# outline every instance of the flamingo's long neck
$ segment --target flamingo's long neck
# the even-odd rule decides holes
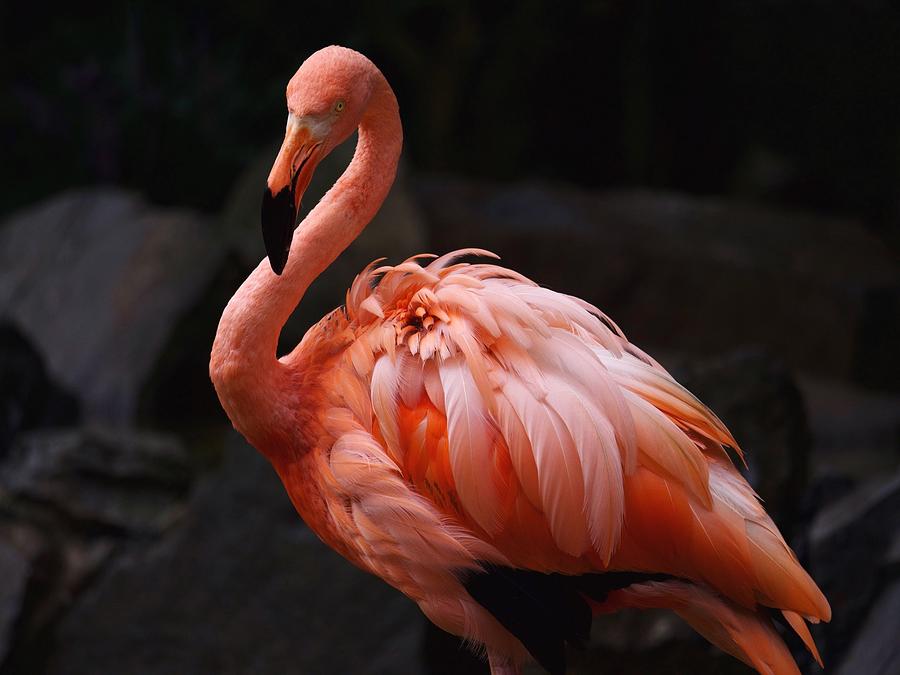
[[[297,403],[296,381],[285,365],[277,359],[276,350],[281,330],[311,284],[363,230],[382,204],[394,179],[402,142],[402,132],[396,99],[386,80],[378,73],[370,102],[359,126],[359,137],[353,160],[343,174],[298,227],[294,235],[286,268],[281,276],[274,275],[267,259],[261,262],[228,303],[219,324],[211,355],[210,374],[222,404],[236,428],[258,447],[289,440],[280,437],[290,429],[279,429],[278,421],[285,420],[286,411]]]

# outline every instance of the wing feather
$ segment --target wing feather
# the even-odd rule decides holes
[[[581,464],[575,444],[562,418],[551,408],[534,398],[530,391],[516,378],[509,378],[503,386],[503,394],[519,418],[526,432],[534,454],[542,506],[555,541],[562,551],[574,556],[580,556],[586,549],[589,542],[583,508],[584,500],[584,482]]]
[[[396,362],[386,355],[382,355],[375,363],[371,375],[371,392],[372,404],[381,434],[385,441],[388,451],[395,462],[402,463],[402,454],[398,416],[398,375]]]
[[[659,409],[673,417],[679,424],[717,442],[730,446],[740,454],[740,448],[731,434],[719,418],[688,391],[674,380],[667,372],[630,355],[625,355],[621,358],[613,358],[608,354],[598,350],[598,355],[620,386],[639,395]]]
[[[622,463],[613,429],[606,417],[575,388],[566,387],[564,383],[560,383],[548,393],[547,402],[565,423],[572,438],[581,463],[584,497],[584,509],[587,514],[588,529],[592,545],[607,566],[619,542],[624,513],[624,495]]]
[[[531,351],[536,361],[542,364],[546,364],[563,375],[573,385],[580,385],[592,399],[596,408],[604,411],[604,415],[610,420],[618,440],[618,450],[622,456],[622,462],[627,472],[633,471],[636,460],[636,431],[631,412],[624,399],[622,390],[612,378],[604,365],[584,342],[573,334],[561,329],[553,329],[551,339],[540,341]]]
[[[502,506],[498,486],[494,474],[494,431],[489,421],[486,407],[464,358],[456,357],[439,364],[438,370],[443,388],[447,419],[447,427],[451,467],[456,488],[464,507],[474,520],[488,533],[496,533],[501,526]]]
[[[500,431],[507,445],[512,465],[525,496],[534,507],[540,510],[542,503],[537,468],[535,461],[534,452],[524,426],[509,401],[504,396],[495,397],[496,405],[496,415]]]
[[[634,419],[641,462],[660,474],[685,485],[698,500],[707,508],[711,508],[712,500],[709,487],[709,473],[707,460],[696,446],[668,417],[636,394],[626,391],[625,398]]]

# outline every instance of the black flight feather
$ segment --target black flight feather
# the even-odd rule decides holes
[[[471,596],[486,609],[508,630],[519,639],[539,664],[553,675],[564,675],[566,667],[565,645],[582,646],[588,640],[593,616],[587,598],[602,603],[610,592],[638,583],[671,579],[670,575],[633,572],[614,572],[573,576],[550,574],[483,563],[481,571],[465,573],[461,581]]]

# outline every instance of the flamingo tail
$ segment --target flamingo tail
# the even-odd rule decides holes
[[[763,607],[755,611],[739,605],[702,586],[678,581],[662,581],[634,585],[612,593],[600,611],[610,611],[615,608],[625,607],[670,609],[675,612],[705,638],[727,653],[742,661],[764,675],[799,675],[799,670],[790,652],[776,631],[768,614]],[[785,617],[820,664],[819,656],[805,623],[792,620],[800,616]]]

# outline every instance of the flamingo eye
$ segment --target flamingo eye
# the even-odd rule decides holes
[[[345,104],[343,100],[340,100],[335,103],[334,108],[335,113],[339,113],[343,111],[345,107]]]

